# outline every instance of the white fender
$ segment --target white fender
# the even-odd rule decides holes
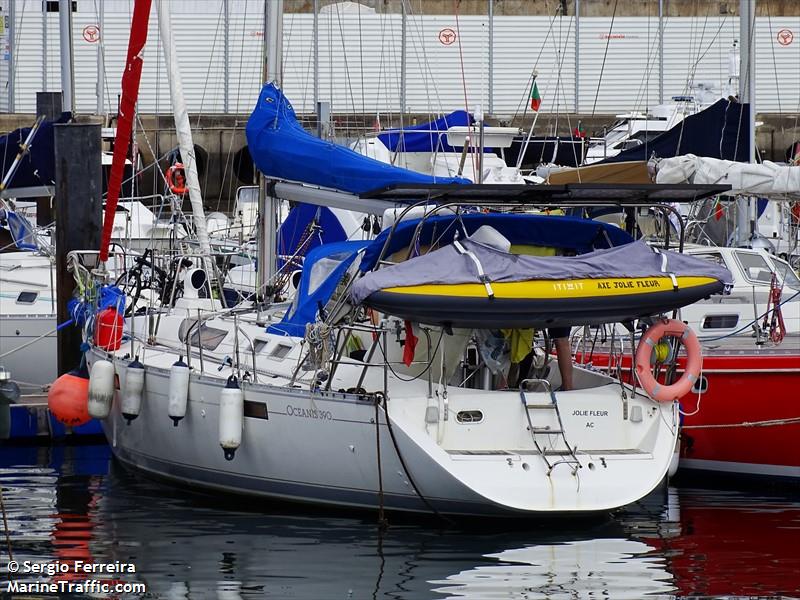
[[[242,439],[244,402],[242,391],[235,376],[231,376],[221,392],[219,410],[219,442],[224,452],[226,460],[233,460],[236,450],[241,444]]]
[[[109,415],[113,401],[115,384],[115,371],[113,363],[107,360],[98,360],[91,367],[88,395],[88,411],[91,416],[98,419],[105,419]]]
[[[126,367],[125,374],[125,379],[121,402],[121,413],[126,420],[128,425],[140,414],[144,387],[145,370],[143,364],[139,362],[138,356]]]
[[[190,372],[188,365],[184,363],[181,356],[172,366],[170,371],[169,388],[168,415],[173,421],[174,426],[177,427],[180,420],[185,417],[187,407]]]

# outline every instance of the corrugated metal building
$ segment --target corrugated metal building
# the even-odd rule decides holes
[[[407,15],[403,34],[403,16],[364,9],[356,12],[333,4],[319,13],[318,73],[319,99],[331,102],[331,111],[342,113],[397,113],[403,100],[409,113],[433,113],[481,104],[485,111],[506,118],[526,106],[531,72],[536,68],[544,112],[612,113],[645,108],[688,90],[688,82],[728,82],[730,50],[739,33],[738,16],[664,17],[662,44],[658,17],[561,17],[460,15]],[[263,0],[171,0],[172,24],[189,110],[194,113],[248,113],[260,90],[263,31]],[[0,61],[0,112],[34,112],[36,92],[60,90],[59,34],[57,2],[14,0],[13,49],[9,19],[12,0],[3,0],[2,57]],[[132,0],[76,0],[73,24],[76,106],[80,112],[97,112],[99,88],[103,91],[102,109],[114,111],[127,44]],[[795,113],[800,110],[800,16],[758,17],[756,27],[757,111]],[[314,108],[314,15],[288,12],[284,17],[284,89],[298,111],[311,114]],[[171,111],[154,5],[140,96],[140,111],[147,113]],[[98,85],[98,56],[104,55],[103,85]],[[9,86],[9,67],[13,64],[14,84]],[[405,77],[402,68],[405,36]]]

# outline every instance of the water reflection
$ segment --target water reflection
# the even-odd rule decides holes
[[[508,550],[487,556],[496,560],[501,564],[478,567],[449,576],[445,581],[431,582],[444,585],[433,590],[447,595],[446,598],[497,599],[504,598],[547,599],[560,599],[609,597],[622,599],[650,597],[655,598],[670,598],[675,588],[671,583],[672,577],[665,567],[664,558],[648,555],[654,548],[641,542],[623,539],[593,539],[556,544],[545,544]]]
[[[663,490],[605,520],[548,519],[531,522],[478,521],[441,529],[437,523],[393,519],[390,529],[381,537],[371,515],[343,515],[271,505],[261,500],[232,501],[223,495],[197,495],[133,475],[110,463],[107,448],[4,449],[0,449],[0,470],[16,560],[78,559],[99,562],[134,562],[138,573],[119,578],[146,583],[150,595],[167,598],[434,598],[671,598],[678,595],[797,594],[800,568],[800,503],[789,497],[693,489]]]

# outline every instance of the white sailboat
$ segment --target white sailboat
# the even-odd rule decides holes
[[[429,241],[394,237],[399,247],[386,245],[393,232],[374,242],[347,242],[320,246],[307,256],[294,303],[274,304],[262,312],[231,311],[205,315],[180,310],[133,317],[128,324],[130,342],[113,351],[94,346],[87,355],[93,373],[117,373],[121,386],[91,397],[115,455],[127,466],[183,484],[237,493],[327,505],[420,512],[505,515],[608,510],[639,499],[660,484],[670,464],[677,435],[677,406],[671,402],[657,402],[605,375],[579,368],[574,391],[556,391],[562,383],[555,372],[522,383],[522,387],[478,389],[470,386],[464,370],[472,346],[473,326],[405,322],[389,313],[371,318],[349,288],[368,274],[367,254],[376,269],[403,249],[427,246]],[[410,203],[400,199],[410,189],[384,200],[276,179],[270,189],[276,198],[349,207],[381,215],[387,207]],[[450,211],[450,222],[471,221],[465,234],[474,235],[479,221],[495,224],[523,244],[537,219],[561,219],[534,215],[457,215]],[[379,164],[311,138],[290,145],[297,151],[324,144],[331,164],[318,164],[318,169],[367,175],[359,169]],[[623,233],[597,223],[581,222],[589,239],[601,245]],[[393,230],[423,231],[439,217],[429,214],[421,220],[399,217]],[[273,86],[265,86],[259,107],[281,106],[284,101]],[[295,132],[294,126],[277,123],[260,130],[255,119],[252,134]],[[531,186],[489,186],[493,193],[529,194]],[[465,186],[473,206],[485,192],[483,186]],[[298,164],[312,177],[311,161],[296,163],[287,156],[287,170]],[[441,190],[422,186],[422,197]],[[155,331],[147,325],[156,317],[160,323]],[[352,164],[337,163],[340,153]],[[288,139],[274,140],[285,149]]]

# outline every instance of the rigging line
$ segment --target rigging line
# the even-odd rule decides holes
[[[312,41],[310,45],[301,46],[309,50],[308,57],[306,62],[305,75],[301,75],[303,82],[302,106],[308,106],[309,86],[313,87],[311,92],[313,95],[313,89],[314,79],[316,74],[312,73],[313,61],[313,45],[318,42],[319,30],[314,31],[312,26]],[[312,98],[311,102],[312,106],[312,112],[316,113],[315,99]],[[316,35],[318,40],[315,43],[314,37]],[[300,74],[300,68],[296,69]],[[294,18],[294,13],[292,16],[292,21]],[[288,62],[288,54],[286,62]],[[301,61],[301,67],[302,65],[302,58]]]
[[[529,143],[533,133],[533,129],[538,121],[539,111],[535,111],[531,127],[524,142],[520,148],[520,153],[518,156],[516,166],[519,168],[525,155],[527,154]],[[549,78],[543,90],[545,96],[549,95],[551,81]],[[527,103],[523,115],[523,120],[527,112]],[[560,13],[560,6],[557,7],[556,14]],[[558,89],[554,92],[557,100]],[[554,40],[553,45],[557,48],[554,35]],[[542,149],[541,156],[543,156],[544,146]],[[561,60],[564,60],[563,53]],[[558,59],[555,63],[558,64]],[[532,78],[534,76],[532,72]],[[578,175],[580,179],[580,174],[578,174]]]
[[[391,71],[394,77],[387,75],[385,81],[385,88],[387,95],[387,101],[385,107],[388,111],[387,120],[387,125],[392,124],[394,117],[394,104],[388,100],[390,98],[399,103],[401,96],[399,92],[402,77],[400,69],[395,68]],[[399,35],[396,30],[397,26],[396,17],[388,17],[390,23],[389,30],[391,34],[389,37],[390,43],[387,52],[392,65],[400,65],[402,61],[398,59],[397,49],[398,45],[396,41],[398,38],[402,39],[402,17],[400,17],[400,30]],[[390,94],[391,90],[396,90],[397,93]]]
[[[431,101],[431,86],[436,102],[437,114],[443,114],[444,108],[444,104],[439,94],[438,86],[429,84],[436,81],[428,59],[424,31],[424,24],[421,19],[415,19],[407,18],[407,23],[411,22],[416,31],[417,37],[417,43],[414,54],[423,76],[424,84],[429,116],[432,104]],[[407,17],[414,16],[413,8],[409,0],[403,0],[408,6],[407,13]],[[422,52],[422,61],[416,48],[421,48]],[[424,16],[424,12],[419,12],[420,17]]]
[[[556,9],[551,18],[547,32],[540,48],[536,59],[532,68],[531,74],[528,78],[526,87],[524,88],[522,96],[513,115],[512,120],[516,119],[519,114],[520,105],[524,107],[523,113],[521,119],[524,121],[529,106],[528,99],[533,78],[533,74],[537,68],[542,54],[553,28],[556,16],[560,13],[561,9],[560,5],[556,5]],[[546,0],[545,5],[547,10],[547,0]]]
[[[295,13],[290,13],[289,20],[289,27],[286,35],[281,37],[286,39],[281,41],[281,46],[282,50],[281,55],[281,70],[280,77],[282,82],[285,80],[285,76],[287,60],[289,56],[289,52],[288,48],[292,48],[292,38],[295,21]]]
[[[688,95],[689,89],[689,80],[694,81],[694,77],[700,62],[712,48],[714,43],[724,27],[727,17],[724,17],[714,36],[704,51],[700,53],[705,32],[705,24],[701,35],[701,39],[698,45],[698,57],[694,63],[690,67],[691,76],[687,76],[687,80],[684,87],[684,93]],[[683,133],[685,128],[688,106],[682,107],[682,118],[680,124],[680,129],[678,143],[677,147],[679,152],[681,146]],[[708,11],[705,20],[708,21]]]
[[[333,108],[333,106],[338,106],[334,101],[335,96],[334,95],[335,91],[333,71],[333,28],[332,11],[328,11],[327,14],[328,40],[328,57],[329,83],[329,96],[330,100],[329,105],[329,109]],[[332,123],[329,121],[328,136],[331,137],[334,132],[333,131]]]
[[[600,88],[602,81],[605,66],[610,42],[618,4],[618,0],[615,0],[607,38],[599,77],[591,115],[594,116],[599,95]]]
[[[103,70],[102,74],[98,73],[98,77],[102,77],[104,97],[101,99],[103,103],[103,111],[105,112],[111,104],[110,88],[108,82],[106,62],[106,52],[104,28],[105,28],[105,21],[100,26],[99,50],[102,57]],[[98,2],[102,2],[102,0],[94,0],[94,5],[96,21],[100,22]]]
[[[347,84],[353,113],[356,113],[355,99],[352,88],[352,84],[349,71],[347,56],[347,52],[344,37],[344,29],[342,24],[340,8],[338,2],[336,5],[336,13],[339,26],[339,36],[342,48],[342,56]]]
[[[199,128],[203,111],[206,92],[210,78],[211,69],[214,59],[214,53],[216,46],[219,33],[220,25],[222,21],[222,14],[224,7],[224,2],[220,4],[220,11],[217,18],[217,24],[209,58],[209,64],[206,73],[206,78],[198,111],[195,127]],[[210,170],[207,163],[204,175],[203,185],[204,195],[207,193],[211,168]],[[219,98],[220,86],[217,86],[217,90],[216,102]],[[217,204],[217,210],[219,210],[221,197]],[[222,188],[224,184],[224,178],[219,186]],[[227,69],[227,63],[224,68]]]
[[[696,68],[700,58],[688,64],[687,76],[683,87],[684,94],[687,94],[694,81],[694,76],[696,72]],[[697,56],[700,57],[702,45],[709,16],[710,6],[707,6],[706,13],[702,25],[702,30],[700,33],[700,38],[697,42]],[[695,0],[695,13],[699,8],[699,0]],[[693,53],[692,43],[690,44],[690,57]],[[695,40],[697,36],[693,35],[691,37],[691,41]]]
[[[19,64],[19,58],[17,50],[19,49],[22,37],[21,35],[17,36],[15,34],[17,48],[12,48],[13,72],[15,82],[18,80],[17,74],[18,72],[17,68]],[[21,8],[19,20],[19,32],[22,33],[23,29],[24,18],[26,11],[27,0],[23,0],[22,8]],[[6,87],[8,88],[11,82],[10,79],[6,82]],[[73,115],[75,111],[75,106],[73,106]],[[14,91],[14,96],[16,96],[16,88]],[[16,99],[13,97],[12,101]]]
[[[160,110],[160,102],[161,72],[162,64],[161,55],[162,51],[161,38],[161,28],[156,26],[155,31],[155,88],[155,144],[160,150],[159,135],[161,127]],[[152,148],[138,110],[142,104],[140,95],[137,100],[136,109],[134,112],[134,125],[132,129],[132,134],[135,138],[137,127],[140,127],[155,163],[157,154]],[[152,184],[154,190],[162,189],[166,184],[164,175],[159,166],[153,171]],[[132,21],[133,3],[129,3],[128,23]],[[117,119],[119,116],[119,102],[116,108]],[[157,178],[160,173],[162,181]],[[145,49],[149,48],[146,44]]]
[[[222,15],[224,7],[224,2],[220,2],[220,9],[216,20],[217,24],[210,52],[209,61],[202,93],[195,126],[199,128],[207,90],[210,78],[211,69],[214,62],[214,53],[216,48],[218,36],[219,36],[220,24],[223,20]],[[206,175],[203,189],[206,189],[209,169],[206,169]],[[217,99],[219,98],[220,87],[216,87]]]
[[[456,27],[456,34],[458,43],[460,64],[461,70],[462,85],[464,93],[464,99],[465,111],[469,114],[469,109],[467,91],[462,49],[461,36],[458,15],[458,8],[461,0],[454,0],[455,19]],[[471,157],[471,161],[473,174],[473,181],[477,180],[476,162],[475,153],[473,152]],[[468,131],[471,131],[471,126],[468,124]]]
[[[365,99],[364,76],[363,53],[362,23],[361,12],[361,5],[358,3],[358,21],[359,43],[359,54],[360,74],[362,119],[365,114]]]
[[[239,111],[241,96],[242,71],[244,62],[245,27],[247,19],[249,0],[245,0],[241,31],[242,35],[239,52],[239,61],[237,77],[237,86],[236,101],[232,111],[236,115]],[[223,172],[222,183],[218,192],[217,205],[217,210],[220,208],[223,194],[225,188],[224,184],[228,171],[228,166],[232,161],[232,152],[233,142],[239,129],[239,120],[234,118],[233,128],[231,132],[231,138]],[[230,198],[233,184],[233,172],[228,182],[228,198]],[[258,82],[262,79],[261,70],[259,68],[257,78]],[[263,32],[264,37],[267,32]]]
[[[778,77],[774,38],[773,33],[771,15],[769,5],[769,3],[766,3],[767,18],[771,41],[770,45],[772,53],[773,63],[773,72],[775,77],[776,95],[778,106],[778,112],[782,113],[780,97],[780,92],[781,88]]]
[[[16,67],[18,59],[16,48],[12,48],[13,70],[15,80],[17,71]],[[9,144],[4,144],[3,165],[5,165],[8,157]],[[27,0],[24,0],[20,18],[20,34],[22,31],[22,24],[25,12],[25,4]],[[11,84],[10,77],[6,82],[6,88],[8,89]],[[24,142],[24,137],[21,135],[20,142]],[[21,38],[21,36],[14,36]],[[12,24],[13,27],[16,24]]]
[[[708,44],[705,50],[700,54],[695,62],[690,66],[691,72],[691,80],[694,81],[694,77],[698,68],[699,64],[702,60],[714,46],[715,41],[716,41],[725,25],[725,20],[727,20],[727,15],[721,23],[713,37]]]
[[[386,45],[381,42],[381,50],[379,60],[379,65],[377,79],[377,83],[375,87],[375,93],[374,106],[377,114],[379,114],[381,109],[381,85],[387,86],[388,77],[384,78],[385,58]],[[385,14],[382,11],[379,16],[380,36],[381,41],[386,39],[385,33],[386,21]],[[376,114],[377,129],[380,129],[379,119]],[[386,91],[388,98],[388,85]]]
[[[245,40],[245,28],[247,21],[249,2],[251,0],[245,0],[242,21],[242,34],[240,46],[238,71],[237,80],[237,86],[236,103],[234,112],[238,114],[239,110],[241,97],[242,70],[245,62],[244,56]],[[257,60],[259,65],[257,82],[262,80],[262,66],[260,56]],[[238,121],[235,121],[232,135],[235,135],[238,127]],[[266,35],[266,30],[262,34],[262,41]]]
[[[432,106],[436,105],[440,110],[443,105],[436,86],[432,86],[430,82],[435,81],[426,52],[426,37],[424,33],[424,13],[421,2],[417,13],[414,12],[412,0],[403,0],[406,13],[406,46],[408,42],[408,38],[417,35],[417,42],[414,46],[414,55],[422,80],[422,87],[425,93],[426,105],[425,110],[429,117]],[[401,133],[398,139],[401,147],[405,149],[405,135]],[[435,103],[431,101],[431,86],[437,99]],[[405,126],[402,121],[403,115],[401,111],[401,131]],[[417,48],[422,48],[422,58],[417,50]],[[408,61],[408,49],[403,48],[406,52],[406,60]],[[410,22],[412,28],[409,35],[408,26]],[[408,97],[406,92],[406,106]]]
[[[564,41],[563,48],[561,51],[561,59],[558,70],[559,74],[559,80],[560,82],[563,63],[566,57],[566,52],[572,31],[572,27],[576,17],[571,17],[569,25]],[[560,90],[565,107],[569,107],[563,85],[558,85],[556,92],[557,96],[560,88]],[[567,121],[569,136],[572,137],[572,130],[570,114],[568,108],[565,111],[565,117]],[[578,159],[575,143],[570,144],[572,150],[573,158],[577,165]],[[543,144],[542,155],[544,152],[544,146]],[[580,172],[577,173],[580,180]],[[556,144],[559,144],[556,139]],[[557,128],[556,131],[556,138],[557,134]]]
[[[796,133],[798,130],[798,122],[800,119],[800,89],[798,89],[798,98],[797,105],[795,111],[795,117],[794,121],[793,130]],[[800,44],[798,44],[798,54],[800,55]],[[798,60],[800,60],[800,56],[799,55]],[[800,26],[800,23],[797,24]]]
[[[651,43],[648,53],[648,66],[645,70],[645,77],[640,85],[634,100],[633,112],[640,112],[640,106],[643,104],[649,104],[649,87],[651,75],[655,65],[654,56],[661,38],[661,32],[660,29],[658,33],[654,38]],[[648,41],[650,38],[650,27],[651,15],[648,13]],[[645,136],[645,146],[647,143],[647,136]],[[643,108],[647,109],[647,105]],[[648,11],[649,13],[649,4]]]
[[[435,84],[435,78],[430,66],[430,62],[427,55],[424,31],[424,14],[421,1],[420,2],[419,18],[409,19],[408,16],[415,16],[410,0],[408,0],[407,21],[412,20],[418,37],[418,43],[416,47],[422,48],[422,61],[418,52],[414,52],[423,80],[423,86],[427,103],[426,108],[427,117],[429,122],[434,120],[434,115],[438,117],[444,114],[444,105],[438,92],[438,88]],[[435,98],[435,102],[431,102],[431,88],[433,88]],[[428,134],[432,144],[434,134],[431,129]]]

